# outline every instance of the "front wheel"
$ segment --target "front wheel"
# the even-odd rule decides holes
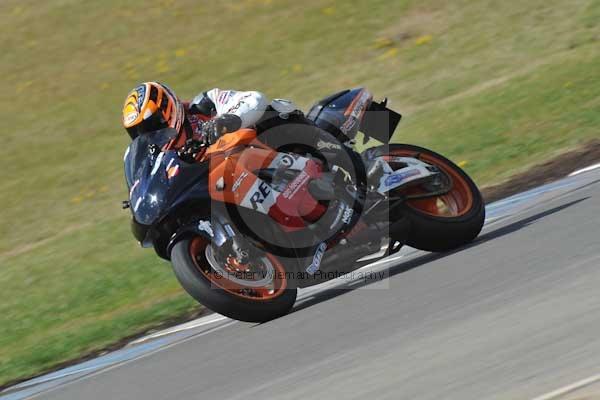
[[[171,260],[175,274],[184,289],[198,301],[210,309],[233,319],[249,322],[264,322],[286,314],[292,307],[296,299],[297,291],[280,260],[275,256],[265,252],[246,264],[240,264],[232,257],[221,258],[215,254],[210,243],[200,236],[190,239],[185,239],[175,244],[171,254]]]
[[[379,155],[388,156],[412,157],[437,167],[440,171],[449,181],[451,185],[448,191],[437,196],[423,197],[429,190],[423,186],[413,186],[403,190],[401,194],[408,197],[403,211],[411,225],[406,244],[410,246],[421,250],[438,252],[451,250],[470,242],[477,237],[483,227],[485,216],[485,204],[478,188],[469,176],[459,167],[451,161],[439,154],[428,149],[416,146],[403,144],[391,144],[377,149]]]

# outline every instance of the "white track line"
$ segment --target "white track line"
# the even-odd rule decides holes
[[[563,387],[556,390],[535,398],[531,400],[552,400],[564,395],[592,384],[600,381],[600,374],[598,374]]]
[[[600,163],[598,163],[575,171],[568,175],[568,176],[572,176],[577,175],[581,173],[587,172],[592,170],[600,168]]]
[[[195,328],[206,325],[225,320],[229,319],[223,315],[217,314],[213,314],[208,316],[204,317],[179,325],[154,333],[140,338],[129,343],[129,345],[133,344],[137,344],[152,339],[174,333]]]

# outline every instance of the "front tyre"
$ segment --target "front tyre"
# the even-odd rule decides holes
[[[234,259],[218,260],[209,242],[200,236],[190,239],[185,239],[175,244],[171,254],[171,260],[175,274],[183,288],[195,299],[213,311],[234,319],[249,322],[264,322],[286,314],[292,307],[296,299],[297,291],[279,259],[271,254],[265,253],[245,265],[237,264]]]
[[[405,189],[405,195],[413,198],[406,201],[404,211],[411,224],[410,230],[406,244],[417,249],[436,252],[448,251],[469,243],[477,237],[483,227],[485,216],[485,205],[480,192],[470,177],[459,167],[451,161],[439,154],[428,149],[416,146],[403,144],[391,144],[380,149],[381,155],[386,155],[417,158],[426,163],[436,166],[449,178],[452,185],[448,192],[438,196],[415,198],[427,193],[425,188],[418,186]]]

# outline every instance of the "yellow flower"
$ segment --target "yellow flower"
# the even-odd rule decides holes
[[[330,16],[335,14],[336,10],[334,6],[332,6],[324,8],[321,10],[324,15]]]
[[[459,167],[464,168],[467,164],[468,166],[468,162],[467,160],[463,160],[459,162],[458,165]]]
[[[230,10],[235,12],[239,12],[243,10],[244,8],[244,4],[242,3],[236,3],[232,4],[227,4],[226,7]]]
[[[418,46],[422,45],[427,44],[433,40],[431,39],[433,39],[431,35],[426,35],[416,38],[415,43]]]
[[[387,37],[380,37],[375,40],[374,44],[374,48],[378,49],[382,49],[388,47],[390,47],[394,45],[394,41],[391,39]]]
[[[171,70],[169,66],[165,60],[160,60],[157,66],[157,72],[160,73],[165,73]]]
[[[184,57],[186,54],[186,49],[182,48],[175,50],[175,56],[178,57]]]
[[[127,77],[132,80],[137,80],[139,78],[139,74],[134,70],[127,70],[126,73]]]
[[[29,80],[17,86],[17,93],[21,93],[28,88],[34,84],[33,80]]]
[[[294,64],[292,67],[292,71],[295,73],[299,73],[303,71],[303,68],[301,64]]]
[[[378,59],[382,59],[381,60],[390,58],[395,57],[398,53],[398,48],[394,47],[392,48],[391,48],[384,53],[379,56]]]

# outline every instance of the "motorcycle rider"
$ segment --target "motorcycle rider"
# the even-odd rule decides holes
[[[269,105],[269,101],[265,95],[256,91],[246,91],[224,90],[216,88],[200,93],[190,102],[182,102],[177,96],[167,85],[156,82],[146,82],[139,85],[130,91],[123,106],[122,117],[123,125],[132,140],[141,134],[152,132],[164,128],[174,128],[178,134],[168,145],[169,148],[179,149],[180,157],[186,161],[192,162],[200,157],[204,148],[215,141],[222,134],[244,128],[253,127],[262,116]]]
[[[294,152],[289,146],[303,145],[319,149],[322,160],[332,164],[334,173],[330,182],[317,182],[313,189],[328,199],[339,199],[339,210],[346,210],[358,200],[350,197],[343,188],[350,183],[348,171],[353,168],[351,158],[354,151],[338,142],[334,143],[327,142],[321,149],[323,131],[318,128],[310,121],[289,101],[280,99],[270,102],[265,95],[257,91],[243,91],[212,89],[201,93],[189,102],[182,102],[167,85],[156,82],[145,82],[132,89],[126,98],[122,113],[122,123],[132,140],[140,135],[167,128],[173,128],[178,133],[165,147],[169,149],[177,149],[179,157],[186,162],[193,163],[201,159],[207,146],[215,142],[222,135],[243,128],[256,128],[261,131],[261,140],[276,148],[284,148],[288,151]],[[343,223],[342,218],[337,218],[338,213],[321,222],[323,231],[337,230]]]

